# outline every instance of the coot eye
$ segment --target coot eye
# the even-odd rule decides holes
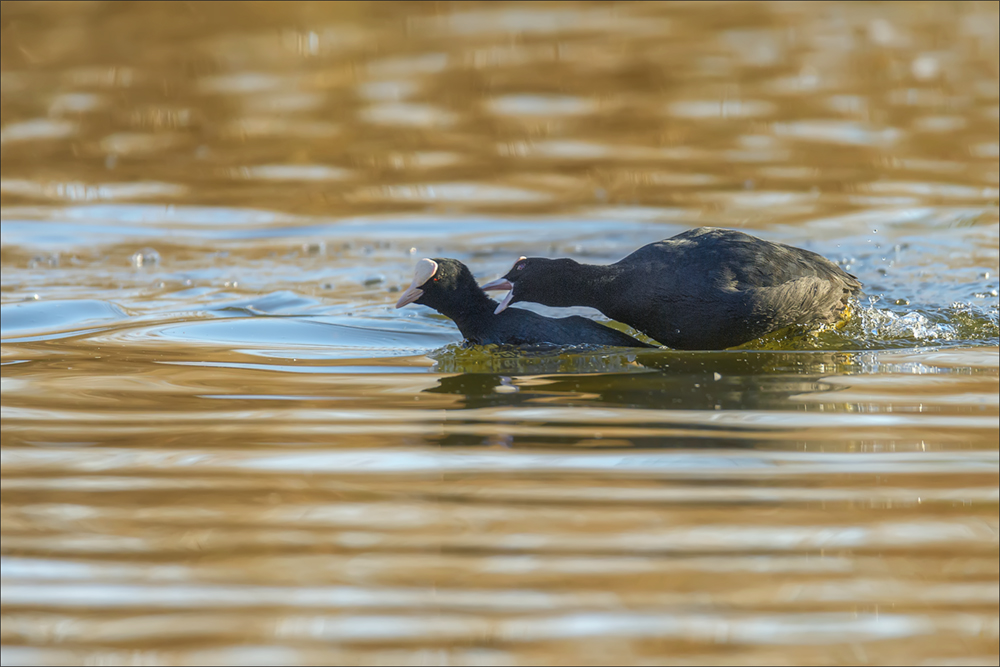
[[[526,265],[523,261],[516,266],[517,271],[518,270],[524,270],[524,269]]]

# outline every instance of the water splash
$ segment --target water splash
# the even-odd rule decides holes
[[[159,253],[153,248],[146,247],[134,252],[130,257],[130,262],[133,267],[138,268],[156,266],[160,263],[161,258]]]
[[[859,309],[857,316],[859,321],[858,327],[873,339],[904,339],[922,342],[936,340],[948,341],[955,338],[955,326],[944,323],[934,323],[925,315],[917,311],[911,311],[901,315],[888,309],[880,309],[875,306],[875,299],[869,307]]]
[[[883,303],[881,297],[869,297],[869,305],[853,304],[851,319],[840,328],[828,328],[813,332],[792,332],[773,340],[767,340],[767,349],[783,348],[787,349],[876,350],[931,346],[997,345],[1000,341],[1000,319],[997,306],[982,306],[971,303],[955,302],[948,306],[903,309],[908,303],[888,303],[887,307],[879,307]]]

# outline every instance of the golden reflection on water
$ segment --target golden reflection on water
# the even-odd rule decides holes
[[[996,3],[89,3],[5,3],[0,10],[2,259],[2,527],[0,647],[4,664],[859,664],[995,664],[998,648],[998,280],[998,16]],[[821,252],[863,278],[868,297],[842,332],[764,342],[725,352],[459,349],[455,326],[423,309],[391,309],[420,256],[456,256],[490,279],[524,251],[608,263],[641,245],[701,224],[731,226]]]

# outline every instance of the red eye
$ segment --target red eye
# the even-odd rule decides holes
[[[517,271],[518,270],[524,270],[524,269],[526,265],[523,261],[516,266]]]

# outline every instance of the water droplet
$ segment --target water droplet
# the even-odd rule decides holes
[[[144,248],[131,254],[130,261],[134,267],[138,268],[146,266],[154,266],[159,264],[160,260],[160,255],[155,249],[149,248]]]
[[[28,263],[28,268],[30,269],[42,267],[43,268],[57,268],[60,263],[59,253],[49,255],[42,255],[34,256]]]

